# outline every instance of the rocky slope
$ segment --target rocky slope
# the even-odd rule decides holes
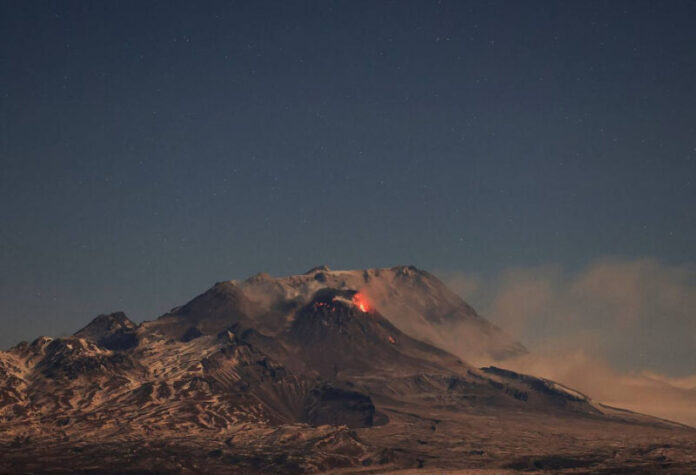
[[[319,289],[328,288],[360,291],[366,301],[406,334],[444,349],[468,361],[494,361],[526,353],[525,347],[497,327],[477,314],[475,310],[430,273],[411,266],[350,271],[333,271],[325,266],[310,269],[306,274],[277,278],[261,273],[242,281],[228,281],[219,283],[184,306],[174,309],[162,319],[167,326],[183,321],[194,324],[197,330],[206,333],[213,333],[228,324],[227,314],[235,313],[240,322],[251,323],[273,335],[285,326],[292,319],[296,309],[308,302]]]
[[[422,466],[449,468],[553,466],[609,468],[659,463],[677,471],[693,461],[694,431],[676,424],[599,405],[586,396],[556,383],[494,367],[477,368],[432,342],[444,342],[444,329],[464,325],[482,341],[474,347],[491,357],[525,350],[483,319],[431,275],[408,266],[390,269],[336,272],[319,267],[303,275],[277,279],[261,274],[242,282],[223,282],[156,320],[136,325],[121,313],[100,316],[72,337],[55,339],[43,337],[0,353],[0,473],[99,471],[219,472],[223,471],[300,473],[350,467],[379,471]],[[668,455],[634,456],[647,440],[652,444],[669,442]],[[608,455],[596,442],[611,440],[618,451]],[[466,337],[445,340],[464,348]],[[596,434],[582,442],[582,434]]]

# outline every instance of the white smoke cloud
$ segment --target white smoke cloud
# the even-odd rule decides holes
[[[533,353],[497,365],[552,379],[577,389],[604,403],[682,422],[696,426],[696,269],[690,266],[669,265],[654,259],[633,259],[605,258],[594,262],[578,272],[569,272],[558,266],[509,269],[490,279],[456,272],[439,273],[447,283],[489,319],[520,339]]]

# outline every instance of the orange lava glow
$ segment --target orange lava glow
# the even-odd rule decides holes
[[[353,297],[353,302],[361,311],[366,313],[370,310],[370,306],[365,296],[360,293],[356,293]]]

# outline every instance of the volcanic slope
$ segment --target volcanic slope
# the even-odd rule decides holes
[[[261,273],[242,281],[228,281],[219,283],[186,305],[173,310],[162,319],[169,325],[179,317],[184,321],[196,325],[192,332],[216,332],[229,322],[226,316],[233,310],[241,321],[253,321],[258,328],[272,334],[285,327],[293,317],[295,310],[308,302],[318,289],[327,288],[342,290],[358,290],[382,315],[408,335],[444,349],[468,361],[496,361],[527,353],[526,348],[502,330],[482,317],[456,294],[450,290],[434,275],[411,266],[400,266],[389,268],[346,271],[333,271],[324,265],[300,275],[277,278]]]
[[[305,275],[276,280],[260,274],[246,281],[221,283],[157,320],[136,325],[121,313],[102,315],[71,337],[54,339],[43,337],[0,353],[0,473],[99,471],[206,472],[290,473],[315,472],[349,467],[379,471],[418,467],[577,470],[656,469],[679,472],[695,463],[696,432],[684,426],[603,406],[583,395],[553,382],[492,367],[477,369],[444,350],[409,335],[381,312],[382,301],[359,286],[351,290],[347,281],[359,275],[363,285],[375,271],[346,272],[346,282],[331,283],[342,273],[316,269]],[[395,300],[408,293],[401,279],[430,281],[430,275],[409,267],[376,272],[387,282],[397,281],[390,290]],[[430,315],[450,315],[448,302],[440,312],[431,308]],[[404,306],[393,302],[384,308]]]

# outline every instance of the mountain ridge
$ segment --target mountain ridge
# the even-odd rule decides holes
[[[603,406],[587,396],[551,381],[491,366],[480,368],[432,341],[455,323],[486,334],[490,328],[477,313],[431,274],[412,267],[333,272],[323,265],[301,275],[277,278],[261,273],[242,281],[223,281],[155,320],[134,324],[122,313],[102,314],[71,336],[53,339],[42,337],[0,353],[0,450],[0,471],[9,473],[57,469],[88,469],[101,459],[101,471],[116,463],[137,470],[183,473],[235,470],[254,473],[295,473],[370,466],[379,471],[422,466],[457,468],[483,466],[505,467],[528,463],[509,451],[522,437],[537,441],[526,450],[543,450],[554,456],[580,450],[567,442],[590,432],[597,435],[578,447],[600,453],[591,463],[601,468],[630,462],[635,441],[622,434],[671,441],[677,469],[690,457],[687,449],[696,432],[671,422]],[[619,457],[605,455],[594,443],[611,437],[627,450]],[[567,464],[580,467],[587,462],[576,453]],[[502,339],[485,341],[498,349],[510,343]],[[447,341],[465,345],[473,333]],[[431,341],[412,336],[423,329]],[[529,424],[545,427],[529,435]],[[506,428],[497,439],[492,435],[498,426]],[[484,346],[474,346],[489,356],[494,352]]]
[[[199,331],[212,333],[222,328],[214,323],[212,315],[194,315],[196,303],[204,302],[205,312],[209,313],[219,306],[229,306],[225,311],[238,313],[239,318],[253,321],[271,333],[285,326],[295,310],[309,300],[316,291],[322,288],[348,289],[357,290],[366,295],[386,317],[408,335],[445,349],[463,358],[493,362],[527,353],[527,349],[498,327],[482,317],[458,295],[451,291],[436,276],[412,266],[399,266],[358,270],[332,270],[326,265],[315,267],[302,274],[275,278],[266,273],[258,273],[244,280],[232,280],[219,282],[183,306],[176,307],[159,318],[168,321],[188,315],[195,327],[196,319],[204,319],[210,327]]]

